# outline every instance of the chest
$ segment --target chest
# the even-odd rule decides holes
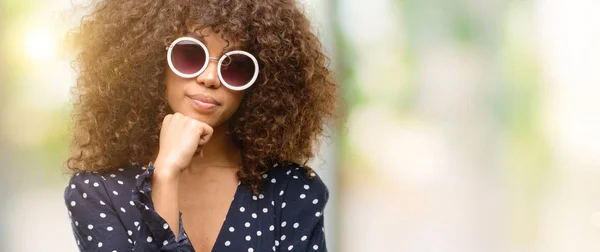
[[[237,189],[237,182],[233,180],[228,181],[221,181],[221,183],[197,183],[180,185],[179,192],[179,208],[182,214],[182,221],[185,230],[196,251],[201,252],[206,252],[211,251],[216,240],[217,239]]]

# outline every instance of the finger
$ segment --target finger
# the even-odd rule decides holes
[[[184,117],[184,115],[180,114],[182,113],[177,112],[175,113],[174,113],[173,117],[177,120],[178,120]]]
[[[198,137],[198,145],[203,145],[207,143],[210,139],[213,133],[213,128],[208,125],[200,121],[193,119],[190,118],[188,125],[193,128],[194,132],[196,132],[196,133]]]
[[[172,120],[172,114],[168,114],[164,117],[163,122],[163,124],[166,124]]]
[[[202,128],[202,130],[200,136],[199,144],[202,145],[206,143],[211,139],[213,132],[213,128],[206,124],[202,123],[200,123],[200,125]]]
[[[196,138],[197,136],[197,145],[200,146],[206,143],[201,137],[204,133],[203,132],[204,130],[201,124],[203,124],[202,123],[196,120],[192,119],[185,121],[185,127],[189,133],[195,135]]]
[[[196,150],[195,151],[193,156],[195,157],[200,156],[202,159],[203,155],[203,146],[198,146]]]

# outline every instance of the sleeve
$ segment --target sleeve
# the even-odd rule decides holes
[[[193,252],[194,250],[181,222],[181,212],[179,229],[181,234],[178,240],[164,219],[154,210],[150,194],[151,190],[151,181],[154,168],[151,163],[142,174],[136,175],[136,184],[130,197],[125,194],[117,194],[113,191],[114,196],[108,193],[115,184],[123,184],[120,180],[107,179],[97,174],[88,172],[79,172],[72,176],[64,193],[65,203],[68,209],[74,235],[80,251],[134,251],[155,252],[159,251],[174,252]],[[118,215],[114,203],[131,199],[130,203],[139,213],[133,222],[134,226],[127,228],[123,221],[129,222]],[[124,209],[125,206],[120,208],[121,212],[130,211]]]
[[[318,176],[312,171],[307,178],[305,169],[301,167],[291,168],[285,173],[287,177],[283,180],[287,181],[275,196],[279,205],[279,232],[275,244],[278,250],[276,251],[327,251],[324,230],[324,219],[323,212],[329,197],[329,192],[326,186]]]
[[[136,207],[141,212],[142,224],[138,228],[145,228],[147,232],[140,232],[140,234],[144,233],[144,235],[140,235],[137,244],[144,244],[144,246],[136,246],[133,251],[154,251],[191,252],[195,251],[183,227],[182,215],[179,211],[179,237],[176,237],[167,223],[154,209],[154,205],[151,196],[152,187],[151,182],[154,171],[153,163],[150,163],[143,173],[137,178],[136,185],[133,194],[133,201]]]
[[[72,228],[78,247],[80,251],[130,251],[133,246],[133,243],[119,219],[115,210],[111,205],[106,192],[98,176],[94,176],[87,172],[79,172],[72,176],[67,187],[64,192],[64,198],[71,221]]]

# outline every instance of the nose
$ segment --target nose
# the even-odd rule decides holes
[[[196,82],[201,85],[203,85],[210,88],[218,88],[220,85],[220,80],[218,76],[218,60],[214,59],[215,58],[210,58],[208,64],[206,68],[201,74],[196,77]]]

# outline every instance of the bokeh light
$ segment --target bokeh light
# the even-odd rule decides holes
[[[513,1],[491,0],[466,1],[448,0],[299,0],[312,20],[315,31],[322,40],[343,89],[345,120],[332,130],[334,137],[324,139],[319,156],[313,164],[330,189],[331,195],[325,215],[329,251],[357,252],[372,251],[428,252],[501,251],[535,252],[600,251],[600,70],[600,0],[531,0]],[[69,136],[70,89],[77,77],[70,66],[71,54],[63,52],[65,31],[78,24],[88,0],[66,0],[32,1],[0,0],[0,161],[0,218],[0,251],[77,251],[61,196],[68,177],[63,172]]]

